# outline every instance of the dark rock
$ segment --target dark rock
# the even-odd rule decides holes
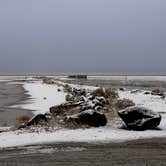
[[[30,126],[37,125],[46,124],[48,122],[46,116],[42,114],[39,114],[35,116],[31,119],[25,124],[19,127],[20,128],[18,129],[23,128]]]
[[[122,87],[118,89],[121,91],[125,91],[125,88]]]
[[[56,90],[59,92],[62,90],[59,88]]]
[[[72,91],[72,87],[71,87],[67,84],[65,84],[64,87],[64,92],[66,92],[71,93]]]
[[[95,105],[89,102],[87,103],[82,103],[80,109],[81,112],[86,110],[93,109]]]
[[[161,119],[161,116],[157,113],[156,113],[149,109],[142,107],[130,107],[123,110],[119,111],[118,110],[118,114],[122,119],[125,123],[128,128],[134,130],[142,130],[153,129],[157,127],[160,123]]]
[[[79,106],[81,103],[77,102],[78,103],[67,103],[55,106],[51,107],[50,108],[50,113],[54,114],[52,115],[57,115],[64,114],[64,112],[72,108]]]
[[[146,95],[151,94],[149,91],[145,91],[144,94]]]
[[[47,122],[47,120],[46,116],[42,114],[39,114],[35,116],[30,120],[28,121],[27,126],[36,125],[37,125],[42,122]]]
[[[74,102],[75,99],[73,95],[69,94],[68,93],[65,97],[66,101],[69,102]]]
[[[86,103],[88,101],[86,97],[84,96],[78,96],[78,99],[77,97],[76,102],[82,102]]]
[[[165,99],[166,96],[164,94],[163,96],[162,94],[161,99]]]
[[[104,107],[106,104],[107,103],[105,98],[104,97],[100,97],[96,96],[93,100],[92,102],[96,108],[96,106],[99,106]]]
[[[104,97],[100,97],[96,96],[93,100],[83,101],[83,102],[80,106],[80,108],[81,112],[87,110],[91,109],[96,110],[100,110],[104,108],[106,106],[107,102],[105,98]]]
[[[163,91],[159,89],[156,89],[152,90],[151,94],[153,95],[164,96],[165,95]]]
[[[70,116],[68,116],[65,118],[65,122],[68,123],[77,123],[79,125],[86,125],[94,127],[105,126],[107,124],[107,120],[105,115],[99,112],[92,110],[88,110],[84,111],[80,113]]]
[[[133,94],[141,92],[142,91],[138,89],[134,89],[133,91],[132,89],[130,93]]]
[[[75,96],[85,96],[87,92],[86,91],[85,89],[79,89],[73,88],[72,94]]]
[[[54,84],[55,83],[53,79],[52,78],[44,77],[42,81],[44,82],[42,83],[49,84]]]

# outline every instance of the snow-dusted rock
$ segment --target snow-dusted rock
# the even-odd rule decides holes
[[[165,96],[164,92],[160,89],[156,89],[152,90],[151,94],[153,95],[164,96]]]
[[[96,108],[98,106],[104,107],[106,104],[106,100],[103,96],[99,97],[97,96],[92,100],[94,101],[92,101]]]
[[[39,115],[36,115],[30,119],[27,123],[19,127],[20,128],[24,128],[29,126],[36,125],[44,124],[48,122],[46,115],[42,114],[37,114]]]
[[[79,125],[86,125],[95,127],[104,126],[107,124],[107,120],[105,115],[101,113],[90,109],[91,110],[87,110],[80,113],[69,116],[66,116],[65,118],[65,122],[68,123],[77,123]]]
[[[153,129],[157,127],[160,123],[161,119],[161,116],[157,113],[156,113],[149,109],[142,107],[130,107],[123,110],[119,111],[118,110],[118,114],[122,119],[125,123],[128,128],[134,130],[140,130]]]
[[[66,103],[59,105],[50,107],[50,113],[53,113],[51,114],[58,116],[56,115],[61,115],[65,113],[63,112],[65,112],[80,105],[81,103],[82,102],[79,102],[75,103]]]
[[[139,89],[134,89],[133,90],[132,89],[130,93],[132,94],[135,94],[141,92],[141,90]]]

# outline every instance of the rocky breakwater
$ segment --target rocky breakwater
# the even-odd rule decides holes
[[[59,118],[59,121],[64,124],[65,127],[73,128],[84,127],[95,127],[104,126],[106,125],[108,120],[105,114],[112,111],[110,106],[112,102],[118,98],[118,94],[113,90],[111,89],[107,90],[109,89],[100,88],[93,91],[84,89],[71,88],[68,84],[64,86],[64,91],[67,92],[66,99],[66,103],[56,106],[54,106],[50,108],[50,112],[54,117]]]
[[[116,102],[118,98],[118,94],[115,90],[111,89],[99,88],[95,90],[90,90],[84,89],[74,88],[66,84],[67,85],[63,85],[63,88],[64,92],[67,92],[66,98],[66,102],[62,104],[50,107],[50,109],[48,113],[42,115],[40,114],[35,116],[28,121],[23,124],[22,124],[17,128],[24,128],[36,125],[49,126],[57,126],[71,128],[92,127],[94,127],[105,126],[110,119],[108,118],[112,117],[111,114],[114,114],[115,110]]]
[[[128,129],[133,130],[143,130],[156,128],[160,123],[161,119],[160,115],[148,109],[139,107],[132,107],[136,105],[134,102],[128,99],[120,99],[116,90],[114,89],[99,88],[95,90],[91,90],[85,89],[74,88],[67,84],[66,85],[62,84],[65,93],[67,93],[66,98],[66,102],[62,104],[50,107],[49,112],[45,114],[40,114],[35,116],[26,122],[20,125],[18,128],[25,128],[33,126],[55,127],[76,128],[98,127],[103,126],[115,119],[119,116],[121,118],[118,118],[121,124],[125,123]]]

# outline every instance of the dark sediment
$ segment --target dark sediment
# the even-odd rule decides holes
[[[12,126],[16,124],[17,119],[21,116],[26,115],[31,117],[32,116],[32,112],[29,110],[27,110],[19,108],[12,108],[9,106],[11,106],[23,103],[29,98],[29,97],[30,96],[25,93],[26,92],[22,86],[22,84],[10,84],[7,82],[0,82],[0,126]]]

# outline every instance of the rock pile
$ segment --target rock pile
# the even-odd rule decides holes
[[[139,107],[132,107],[136,104],[130,100],[126,99],[118,99],[118,95],[116,91],[112,89],[99,88],[93,91],[84,89],[73,88],[67,84],[63,86],[63,91],[67,93],[66,98],[66,103],[50,107],[49,113],[45,114],[39,114],[35,116],[27,122],[18,128],[23,128],[35,125],[46,125],[50,126],[52,124],[62,127],[74,128],[87,127],[94,127],[105,126],[112,115],[111,113],[112,109],[117,114],[117,110],[119,115],[126,125],[128,129],[137,130],[155,129],[159,125],[161,120],[161,116],[157,113],[156,113],[151,110],[145,108]],[[161,92],[156,91],[152,92],[158,95]],[[48,83],[51,83],[52,80],[44,80]],[[138,89],[132,92],[134,93],[138,93]]]
[[[73,88],[68,85],[64,85],[64,91],[67,92],[66,99],[66,103],[63,103],[63,104],[50,107],[49,114],[49,119],[54,119],[52,120],[56,121],[57,125],[62,125],[66,127],[73,127],[73,128],[86,126],[87,127],[91,127],[89,126],[96,127],[103,126],[107,124],[107,119],[105,114],[110,106],[110,104],[113,100],[114,99],[118,97],[118,95],[114,90],[110,89],[99,88],[94,91],[92,91],[85,89],[81,89]],[[49,125],[48,114],[40,114],[34,117],[25,124],[24,124],[18,128],[22,128],[33,125]]]
[[[71,88],[70,86],[66,85],[64,87],[64,91],[68,93],[66,97],[66,103],[56,106],[51,107],[50,109],[50,113],[55,117],[60,116],[62,122],[62,118],[65,125],[66,126],[90,126],[97,127],[102,126],[107,124],[107,119],[104,113],[106,111],[108,111],[108,107],[110,106],[110,101],[118,97],[117,93],[110,89],[106,90],[102,88],[97,89],[94,91],[90,91],[85,89],[81,89]]]

